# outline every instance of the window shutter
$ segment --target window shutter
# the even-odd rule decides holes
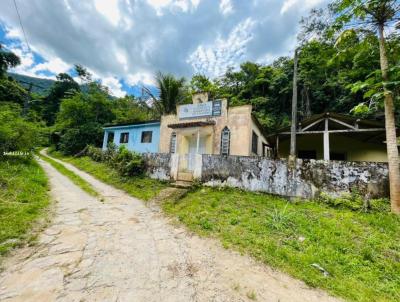
[[[176,134],[174,131],[171,135],[170,146],[170,153],[175,153],[176,151]]]
[[[230,130],[226,127],[222,130],[221,135],[221,155],[229,155],[230,151]]]

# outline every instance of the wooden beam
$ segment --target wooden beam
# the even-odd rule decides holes
[[[367,129],[358,129],[354,130],[350,129],[346,130],[330,130],[327,132],[332,133],[353,133],[370,132],[385,131],[385,128],[371,128]],[[303,131],[301,132],[296,132],[296,134],[322,134],[326,131],[309,131],[303,132]],[[291,133],[292,132],[281,132],[280,135],[287,135]]]
[[[316,125],[317,124],[318,124],[324,120],[324,118],[322,118],[318,120],[305,127],[300,131],[303,132],[308,129]]]
[[[329,119],[348,128],[351,129],[355,130],[356,129],[355,127],[351,125],[341,121],[334,118],[332,118],[330,117]]]
[[[329,136],[329,131],[328,127],[329,123],[329,119],[327,118],[325,118],[325,128],[323,136],[323,146],[324,156],[324,160],[330,160],[330,153]]]

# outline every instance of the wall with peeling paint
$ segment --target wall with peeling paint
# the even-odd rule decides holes
[[[386,163],[366,162],[329,161],[317,160],[304,160],[298,159],[295,169],[289,169],[287,160],[272,160],[261,157],[237,156],[203,155],[198,154],[196,158],[193,177],[208,186],[229,186],[251,191],[257,191],[290,197],[315,198],[322,192],[334,197],[357,190],[362,196],[367,194],[375,198],[388,196],[388,168]],[[179,154],[157,153],[143,155],[146,165],[147,174],[152,178],[163,180],[176,179],[179,162]]]
[[[388,169],[386,163],[306,160],[298,160],[295,169],[289,169],[286,160],[273,160],[257,157],[227,156],[203,155],[201,181],[207,186],[230,186],[252,191],[258,191],[291,197],[313,198],[323,192],[332,196],[339,196],[357,189],[362,194],[369,194],[373,197],[383,197],[388,196]]]
[[[171,154],[167,153],[143,153],[143,157],[145,164],[146,173],[150,178],[162,180],[171,180],[171,169],[170,165],[171,159]]]

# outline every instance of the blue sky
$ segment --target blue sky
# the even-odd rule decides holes
[[[95,78],[101,80],[116,97],[131,94],[140,95],[142,85],[151,86],[154,80],[154,75],[157,71],[168,72],[178,76],[190,77],[195,73],[201,73],[213,78],[221,76],[230,65],[235,68],[245,61],[250,60],[264,64],[269,63],[279,56],[291,55],[295,46],[301,16],[306,16],[312,7],[320,7],[326,4],[327,0],[128,0],[16,0],[30,47],[30,51],[27,47],[12,0],[1,0],[0,5],[0,42],[21,57],[23,63],[12,71],[28,75],[52,78],[60,72],[71,72],[73,64],[80,64],[88,68]]]

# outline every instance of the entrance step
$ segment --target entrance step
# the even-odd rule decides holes
[[[178,172],[177,179],[179,181],[184,181],[189,182],[193,181],[193,173],[191,172]]]
[[[193,183],[188,181],[184,181],[178,180],[170,185],[173,187],[183,189],[188,189],[192,187]]]

